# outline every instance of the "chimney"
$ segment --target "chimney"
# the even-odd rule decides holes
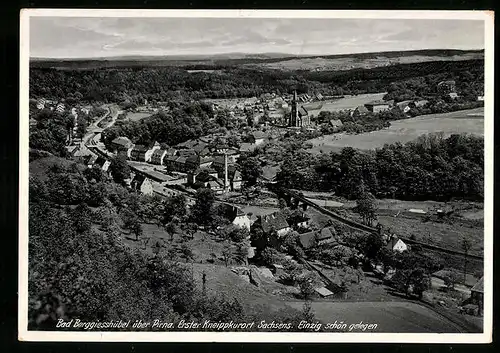
[[[224,156],[224,188],[227,192],[228,186],[229,188],[228,177],[228,165],[227,158],[227,154],[225,151]]]

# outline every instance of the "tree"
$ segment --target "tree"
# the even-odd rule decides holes
[[[213,217],[212,209],[215,199],[214,192],[210,189],[202,188],[197,190],[195,197],[196,200],[194,204],[191,209],[191,214],[193,221],[199,224],[205,225],[209,225]]]
[[[165,230],[170,236],[170,241],[172,241],[174,240],[174,236],[177,230],[177,226],[175,222],[173,220],[165,225]]]
[[[447,271],[443,278],[445,285],[446,286],[448,290],[452,290],[455,288],[455,284],[459,282],[459,279],[460,275],[454,270],[449,270],[451,271]]]
[[[112,159],[109,169],[114,181],[122,185],[125,185],[125,180],[130,177],[130,168],[127,163],[125,156],[120,154]]]
[[[191,249],[188,245],[184,243],[181,247],[181,256],[185,259],[186,263],[194,259],[194,255]]]
[[[361,216],[364,224],[371,226],[376,217],[375,214],[375,199],[371,193],[363,192],[357,201],[356,210]]]
[[[249,187],[255,185],[258,179],[262,176],[263,172],[260,162],[256,157],[249,157],[243,156],[238,159],[238,163],[241,169],[242,180],[244,181],[245,187]]]
[[[234,259],[239,263],[247,265],[248,263],[248,247],[246,244],[242,243],[240,243],[236,248],[235,252],[234,253]]]
[[[172,222],[175,218],[182,219],[186,214],[186,198],[183,194],[179,194],[174,196],[166,198],[163,204],[163,212],[162,223],[165,224]]]
[[[319,284],[318,275],[314,272],[306,272],[297,277],[297,281],[300,291],[302,295],[306,300],[308,299],[314,294],[316,286]]]
[[[233,257],[233,251],[231,245],[228,243],[226,243],[223,248],[222,253],[222,254],[226,268],[227,267]]]
[[[132,231],[136,237],[136,241],[138,240],[140,236],[142,236],[143,233],[143,229],[142,224],[138,221],[137,221],[133,224]]]

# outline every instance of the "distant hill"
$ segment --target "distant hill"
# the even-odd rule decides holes
[[[127,56],[98,58],[64,59],[30,58],[30,67],[35,68],[83,69],[131,67],[154,67],[171,66],[197,69],[221,68],[245,65],[285,70],[346,70],[354,68],[368,68],[406,63],[436,61],[449,61],[479,59],[484,58],[484,50],[422,50],[364,53],[329,55],[293,55],[282,53],[266,53],[260,54],[234,53],[210,55],[183,55],[161,56]]]

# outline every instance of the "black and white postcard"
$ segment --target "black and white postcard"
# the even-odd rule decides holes
[[[493,86],[493,11],[332,11],[70,10],[28,9],[21,12],[19,308],[19,340],[27,341],[300,342],[492,342]]]

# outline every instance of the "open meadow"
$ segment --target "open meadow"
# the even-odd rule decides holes
[[[359,106],[375,100],[381,100],[386,94],[386,92],[379,93],[373,93],[354,95],[347,95],[340,99],[328,100],[322,101],[319,109],[317,108],[318,102],[311,103],[302,105],[308,110],[308,112],[316,117],[321,111],[339,111],[343,110],[354,109]]]
[[[484,108],[476,108],[472,109],[459,111],[448,113],[425,115],[413,118],[392,121],[390,127],[386,129],[354,135],[355,134],[335,134],[322,136],[308,141],[313,144],[312,153],[331,152],[337,152],[346,147],[351,147],[363,150],[370,150],[383,147],[384,144],[392,144],[398,142],[405,143],[416,139],[420,136],[424,134],[436,132],[443,132],[446,137],[452,134],[467,133],[482,136],[484,135]]]

